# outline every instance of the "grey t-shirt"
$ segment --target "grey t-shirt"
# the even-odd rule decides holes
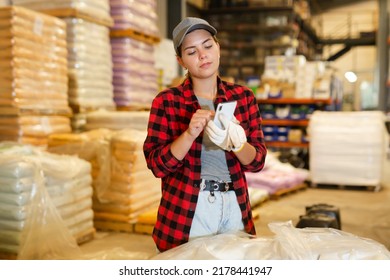
[[[226,160],[225,151],[216,145],[211,141],[206,133],[204,133],[202,145],[201,160],[201,178],[207,180],[219,180],[229,182],[231,181],[230,174],[228,170]],[[202,109],[210,110],[214,110],[213,101],[205,98],[197,97],[199,102]]]

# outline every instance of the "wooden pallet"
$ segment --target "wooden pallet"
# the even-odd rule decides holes
[[[17,260],[17,254],[15,253],[0,252],[0,260]]]
[[[124,29],[122,30],[111,30],[110,33],[110,37],[112,38],[116,38],[129,37],[143,42],[149,44],[156,44],[160,42],[160,38],[157,37],[152,35],[145,34],[139,31],[131,29]]]
[[[313,188],[332,189],[346,190],[369,191],[376,192],[381,190],[381,186],[380,184],[376,185],[354,185],[334,184],[314,183],[310,183],[310,187]]]
[[[96,111],[100,109],[103,109],[109,111],[114,111],[116,110],[115,106],[108,106],[94,107],[78,106],[80,105],[71,104],[70,107],[72,109],[73,113],[73,115],[78,114],[83,114],[90,113]]]
[[[295,193],[299,191],[304,190],[308,187],[306,183],[302,183],[294,187],[289,188],[281,189],[270,195],[270,197],[272,200],[276,200],[282,197],[283,196]]]
[[[142,104],[132,104],[134,105],[122,106],[117,106],[117,111],[150,111],[150,105]]]
[[[110,17],[102,17],[100,18],[85,11],[78,10],[74,8],[60,8],[56,9],[49,9],[41,10],[40,12],[56,17],[63,18],[69,17],[73,17],[83,19],[93,23],[109,27],[112,27],[114,24],[114,20]]]
[[[110,231],[119,232],[134,233],[134,225],[133,223],[123,222],[106,221],[100,220],[95,220],[94,223],[95,228],[100,231]]]

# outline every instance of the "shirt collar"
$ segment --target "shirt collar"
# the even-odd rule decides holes
[[[185,103],[192,103],[197,102],[197,99],[195,94],[194,94],[192,81],[191,78],[186,78],[182,84],[183,95],[185,99]],[[217,89],[218,87],[216,99],[217,103],[222,102],[229,100],[231,96],[231,92],[227,90],[224,84],[219,76],[217,76]]]

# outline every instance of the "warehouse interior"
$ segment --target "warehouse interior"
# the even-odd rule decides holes
[[[0,259],[84,259],[101,260],[198,259],[390,259],[390,3],[386,0],[232,0],[228,1],[206,0],[79,0],[56,1],[38,0],[0,0],[0,178]],[[152,101],[157,93],[182,82],[185,72],[177,62],[172,42],[172,31],[181,20],[187,16],[203,18],[216,28],[221,50],[220,77],[249,87],[256,97],[262,117],[262,127],[268,152],[264,169],[257,173],[245,173],[257,235],[255,239],[236,235],[222,235],[217,243],[214,236],[194,241],[160,254],[151,238],[161,196],[161,181],[147,169],[142,149]],[[271,251],[278,246],[282,251]]]

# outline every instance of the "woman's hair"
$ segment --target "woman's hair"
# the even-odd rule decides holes
[[[182,43],[178,48],[178,56],[181,57],[182,57],[182,49],[181,51]],[[214,35],[212,36],[214,41],[218,44],[219,44],[219,42],[216,36],[217,35]]]

